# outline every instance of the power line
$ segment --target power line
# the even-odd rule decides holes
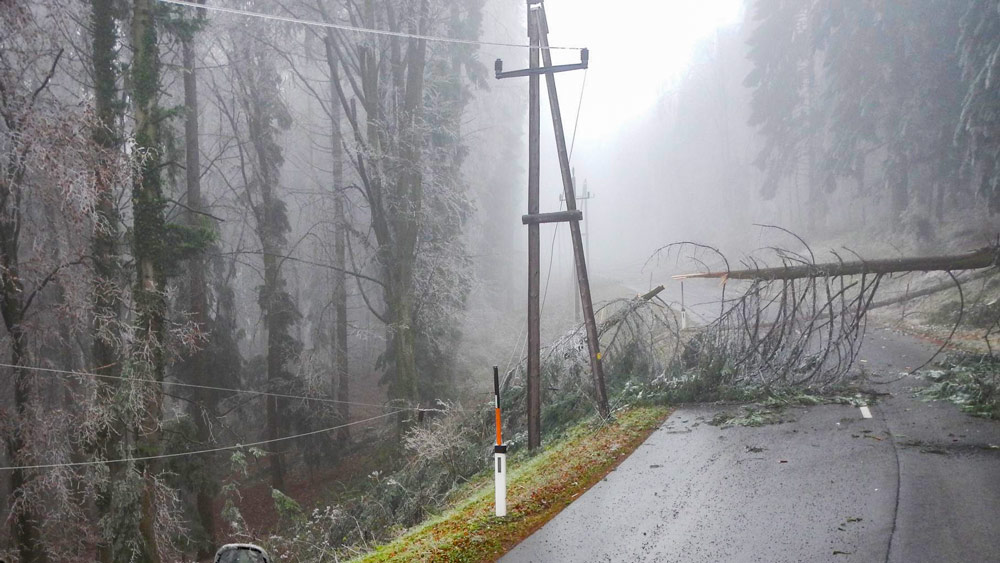
[[[384,286],[382,281],[370,276],[328,264],[296,257],[291,255],[276,253],[271,253],[255,250],[240,250],[236,251],[211,253],[210,256],[227,256],[250,255],[278,258],[317,267],[331,270],[362,279]]]
[[[128,377],[48,368],[0,363],[0,368],[24,369],[37,373],[52,375],[89,377],[114,380],[121,380],[133,382],[175,386],[180,387],[263,396],[296,400],[310,401],[326,403],[383,408],[398,408],[392,406],[346,401],[324,398],[242,389],[237,389],[188,383],[168,381],[161,381],[153,379]]]
[[[545,49],[554,50],[582,50],[582,47],[537,46],[533,47],[526,44],[499,42],[469,40],[381,30],[320,21],[268,14],[218,6],[206,5],[184,0],[157,0],[163,3],[206,10],[258,18],[263,19],[353,32],[395,37],[425,40],[429,41],[471,45]]]
[[[399,411],[434,412],[458,411],[465,412],[476,412],[476,409],[471,409],[454,406],[450,406],[446,409],[430,407],[402,407],[395,405],[376,404],[337,400],[321,397],[287,394],[253,390],[229,388],[170,381],[160,381],[153,379],[128,377],[58,369],[0,363],[0,368],[26,369],[33,372],[51,375],[88,377],[145,383],[228,392],[239,394],[251,395],[335,404],[380,408],[393,408]],[[437,404],[443,404],[439,399]]]
[[[259,446],[311,436],[332,431],[350,426],[369,422],[397,414],[409,409],[401,409],[396,411],[357,421],[347,423],[324,429],[272,439],[243,444],[183,452],[138,457],[122,458],[110,460],[94,460],[90,461],[0,467],[0,471],[17,470],[51,469],[56,468],[91,466],[117,463],[155,460],[226,451]]]
[[[587,74],[589,69],[585,69],[584,72],[575,120],[569,153],[569,160],[571,163],[575,145],[575,141],[582,105],[587,78]]]

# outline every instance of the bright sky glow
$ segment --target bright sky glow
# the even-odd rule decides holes
[[[578,45],[590,48],[590,63],[578,142],[611,134],[623,123],[640,116],[658,100],[662,92],[685,70],[698,43],[712,38],[718,28],[738,24],[742,11],[741,0],[635,0],[628,2],[588,0],[547,0],[545,4],[550,28],[550,43],[554,45]],[[559,74],[558,84],[567,130],[572,129],[582,76],[581,72]],[[554,63],[571,63],[573,55],[556,51]]]

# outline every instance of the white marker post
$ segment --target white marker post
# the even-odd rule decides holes
[[[496,443],[494,448],[495,468],[495,494],[496,516],[501,517],[506,516],[506,474],[507,470],[506,461],[506,456],[507,446],[502,443],[500,404],[500,391],[498,367],[494,365],[495,410],[496,432]]]
[[[683,281],[680,282],[681,300],[681,330],[687,330],[688,318],[685,304],[684,289],[684,285]]]

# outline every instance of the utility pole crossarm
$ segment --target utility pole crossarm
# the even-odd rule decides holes
[[[589,50],[585,48],[581,50],[581,62],[572,64],[554,65],[549,64],[538,68],[532,68],[509,71],[503,71],[503,61],[499,58],[495,60],[495,75],[497,79],[501,79],[541,75],[547,75],[562,72],[587,69],[589,61]]]

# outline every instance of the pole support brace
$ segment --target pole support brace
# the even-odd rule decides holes
[[[567,210],[565,211],[551,212],[547,213],[529,214],[522,215],[522,224],[526,225],[533,224],[560,222],[580,221],[584,218],[581,210]]]

